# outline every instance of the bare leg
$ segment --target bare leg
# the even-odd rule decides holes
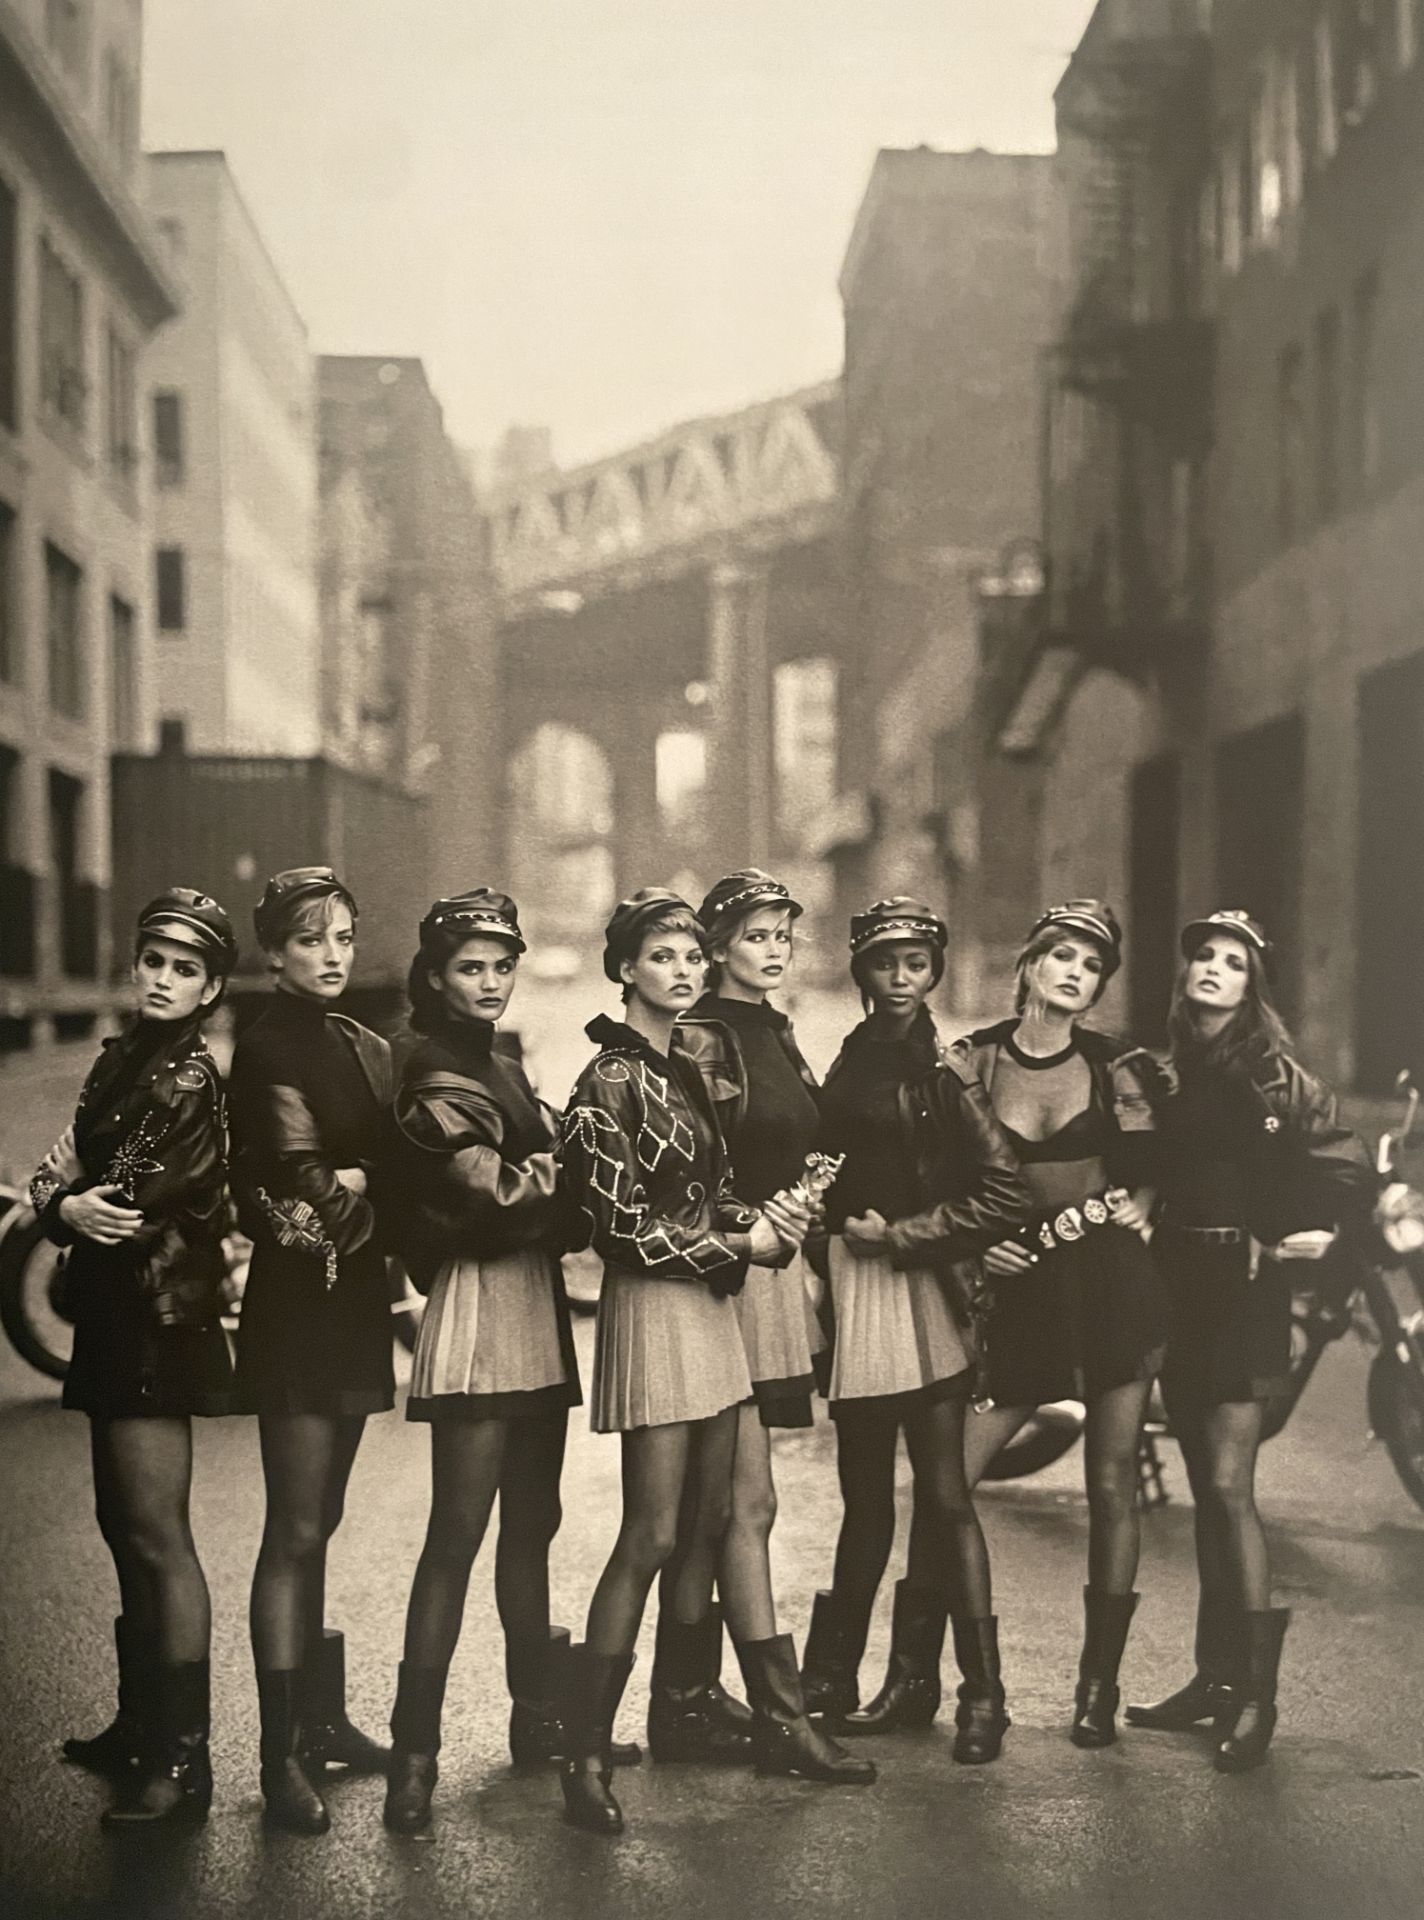
[[[682,1498],[696,1426],[687,1422],[626,1431],[622,1436],[623,1509],[619,1532],[611,1555],[596,1588],[589,1612],[586,1641],[592,1655],[611,1658],[632,1652],[652,1582],[674,1553]]]
[[[769,1539],[776,1518],[777,1502],[771,1467],[770,1436],[755,1405],[743,1405],[738,1412],[730,1519],[722,1550],[718,1579],[732,1617],[744,1623],[746,1640],[759,1641],[774,1637],[777,1629],[769,1562]]]
[[[988,1466],[1001,1450],[1021,1429],[1036,1410],[1033,1406],[1005,1407],[997,1405],[983,1412],[970,1411],[965,1420],[965,1470],[969,1488],[976,1488]]]

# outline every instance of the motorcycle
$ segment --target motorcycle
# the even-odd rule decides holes
[[[1286,1427],[1327,1348],[1350,1332],[1377,1349],[1368,1374],[1367,1407],[1370,1431],[1384,1443],[1401,1482],[1415,1503],[1424,1509],[1424,1196],[1399,1178],[1399,1163],[1419,1117],[1420,1093],[1407,1073],[1401,1073],[1395,1087],[1406,1103],[1402,1124],[1382,1132],[1375,1153],[1381,1189],[1365,1241],[1345,1245],[1325,1261],[1293,1300],[1289,1378],[1285,1390],[1267,1405],[1262,1439],[1272,1440]],[[1085,1410],[1075,1401],[1040,1408],[991,1462],[984,1479],[999,1482],[1031,1475],[1062,1459],[1081,1437]],[[1141,1484],[1147,1504],[1160,1505],[1168,1499],[1158,1442],[1171,1438],[1171,1427],[1159,1398],[1155,1395],[1143,1436],[1139,1460]],[[1413,1303],[1400,1306],[1400,1295],[1412,1289]]]

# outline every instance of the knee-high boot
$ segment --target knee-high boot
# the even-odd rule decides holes
[[[1119,1700],[1118,1673],[1129,1629],[1139,1599],[1136,1593],[1122,1595],[1107,1593],[1088,1587],[1084,1589],[1085,1630],[1070,1738],[1082,1748],[1101,1748],[1115,1743],[1117,1736],[1115,1714]]]
[[[207,1819],[212,1797],[213,1783],[209,1752],[210,1706],[210,1663],[197,1662],[156,1666],[152,1717],[142,1760],[131,1776],[131,1786],[101,1820],[108,1828],[199,1823]]]
[[[1124,1716],[1130,1726],[1163,1731],[1187,1731],[1204,1723],[1213,1722],[1228,1708],[1241,1682],[1234,1608],[1220,1597],[1203,1590],[1199,1593],[1195,1637],[1196,1672],[1184,1685],[1161,1700],[1148,1704],[1128,1704]]]
[[[566,1749],[564,1709],[570,1689],[568,1662],[571,1649],[569,1629],[551,1625],[546,1638],[523,1637],[506,1639],[506,1677],[511,1699],[509,1742],[512,1763],[517,1767],[538,1767],[563,1760]],[[638,1765],[643,1755],[636,1742],[613,1742],[610,1751],[613,1766]]]
[[[327,1765],[342,1766],[359,1775],[385,1771],[390,1751],[353,1726],[346,1709],[344,1637],[339,1631],[324,1629],[315,1647],[309,1649],[304,1671],[305,1689],[302,1756],[308,1765],[320,1769]]]
[[[859,1706],[858,1673],[868,1635],[869,1609],[848,1607],[843,1596],[833,1590],[816,1592],[804,1648],[801,1678],[808,1714],[824,1716],[831,1724],[839,1724]]]
[[[623,1813],[612,1791],[612,1727],[635,1660],[633,1652],[605,1657],[591,1653],[584,1645],[570,1649],[571,1692],[566,1722],[568,1731],[567,1752],[560,1768],[566,1820],[597,1835],[617,1835],[623,1831]]]
[[[432,1794],[437,1780],[442,1707],[449,1672],[444,1668],[420,1668],[403,1661],[399,1667],[397,1694],[390,1721],[393,1743],[387,1773],[388,1783],[383,1812],[383,1823],[394,1832],[411,1833],[421,1831],[430,1823]]]
[[[123,1615],[113,1621],[117,1667],[117,1710],[112,1724],[93,1737],[70,1737],[64,1741],[62,1749],[64,1760],[112,1778],[124,1778],[140,1762],[144,1753],[145,1728],[151,1716],[156,1655],[153,1636]]]
[[[327,1832],[330,1822],[325,1802],[303,1770],[301,1758],[303,1675],[300,1670],[258,1670],[257,1677],[261,1726],[260,1741],[260,1779],[268,1823],[298,1834],[315,1835]]]
[[[1279,1667],[1285,1635],[1291,1618],[1289,1609],[1273,1609],[1240,1615],[1245,1637],[1245,1678],[1241,1693],[1216,1720],[1214,1736],[1217,1741],[1213,1764],[1218,1772],[1235,1773],[1252,1770],[1265,1760],[1277,1722],[1276,1698]]]
[[[878,1694],[861,1710],[847,1714],[841,1728],[847,1735],[874,1734],[929,1727],[937,1713],[941,1698],[940,1665],[948,1611],[947,1599],[935,1590],[903,1580],[895,1585],[890,1656],[886,1678]]]
[[[957,1734],[952,1751],[953,1760],[962,1764],[985,1764],[998,1758],[1004,1735],[1011,1723],[1005,1704],[1005,1692],[1001,1678],[996,1616],[952,1616],[954,1652],[961,1674],[956,1715]]]
[[[798,1671],[793,1638],[787,1633],[765,1640],[737,1645],[737,1650],[753,1713],[751,1742],[758,1774],[792,1776],[829,1784],[870,1785],[877,1777],[873,1764],[850,1754],[810,1720]]]
[[[723,1689],[720,1683],[722,1620],[716,1607],[695,1624],[679,1623],[665,1611],[659,1615],[647,1726],[650,1751],[658,1762],[689,1762],[705,1764],[745,1764],[752,1758],[751,1735],[752,1712]]]

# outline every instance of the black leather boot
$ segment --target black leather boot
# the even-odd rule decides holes
[[[886,1678],[878,1694],[861,1710],[847,1714],[840,1729],[848,1735],[877,1734],[929,1727],[937,1713],[941,1698],[940,1664],[947,1619],[947,1599],[933,1590],[902,1580],[895,1586],[892,1619],[892,1641]]]
[[[870,1785],[877,1778],[874,1764],[851,1755],[809,1719],[791,1635],[783,1634],[765,1640],[738,1645],[737,1651],[752,1707],[753,1721],[751,1741],[758,1774],[796,1777],[829,1784]]]
[[[304,1676],[300,1670],[257,1670],[260,1719],[260,1778],[267,1822],[293,1833],[313,1836],[327,1832],[330,1822],[324,1801],[304,1771],[301,1759],[301,1718]]]
[[[210,1674],[208,1661],[155,1667],[152,1726],[145,1754],[118,1803],[101,1817],[106,1828],[202,1823],[208,1818],[213,1788],[209,1749],[210,1711]]]
[[[962,1678],[958,1691],[957,1730],[951,1758],[960,1764],[985,1764],[997,1759],[1011,1721],[1005,1707],[1005,1692],[1001,1680],[996,1616],[977,1617],[952,1615],[954,1651]]]
[[[1105,1593],[1089,1587],[1084,1589],[1085,1635],[1075,1699],[1075,1714],[1069,1738],[1081,1748],[1100,1748],[1114,1744],[1117,1738],[1115,1715],[1119,1701],[1118,1672],[1138,1597],[1136,1593],[1121,1595]]]
[[[393,1744],[388,1765],[383,1821],[392,1832],[413,1833],[423,1830],[430,1823],[432,1794],[437,1780],[442,1705],[448,1676],[446,1668],[416,1668],[403,1661],[398,1670],[398,1690],[390,1721]]]
[[[1273,1609],[1242,1614],[1246,1645],[1246,1676],[1240,1697],[1232,1702],[1215,1723],[1216,1750],[1213,1764],[1218,1772],[1243,1773],[1261,1765],[1266,1758],[1277,1721],[1276,1697],[1279,1667],[1285,1635],[1291,1618],[1289,1609]]]
[[[722,1628],[720,1614],[714,1607],[703,1620],[691,1625],[679,1623],[664,1611],[659,1617],[647,1723],[649,1749],[658,1762],[743,1765],[752,1761],[751,1711],[720,1688]]]
[[[830,1723],[839,1724],[859,1706],[858,1672],[868,1635],[869,1613],[858,1612],[853,1616],[833,1590],[816,1592],[804,1650],[801,1678],[808,1714],[824,1716]]]
[[[145,1728],[153,1688],[154,1651],[152,1637],[122,1615],[113,1621],[118,1674],[117,1711],[111,1724],[93,1738],[70,1737],[63,1742],[62,1753],[65,1760],[116,1780],[127,1776],[143,1757]]]
[[[343,1766],[356,1775],[385,1772],[389,1758],[389,1750],[356,1728],[346,1715],[344,1635],[325,1628],[315,1648],[310,1650],[304,1671],[307,1691],[304,1707],[302,1758],[310,1767]]]
[[[570,1650],[570,1664],[573,1680],[568,1727],[568,1751],[561,1765],[561,1782],[565,1804],[565,1818],[571,1823],[595,1834],[613,1836],[623,1832],[623,1813],[611,1790],[611,1751],[613,1723],[634,1663],[634,1653],[599,1657],[581,1645]]]
[[[1196,1673],[1182,1688],[1152,1704],[1128,1704],[1124,1715],[1130,1726],[1172,1732],[1188,1731],[1205,1723],[1213,1723],[1229,1706],[1244,1676],[1238,1670],[1239,1657],[1234,1610],[1215,1596],[1199,1593],[1195,1640]]]
[[[512,1764],[520,1768],[540,1767],[563,1760],[566,1744],[564,1704],[569,1691],[568,1665],[570,1650],[570,1630],[561,1626],[551,1626],[546,1640],[506,1640],[506,1673],[511,1699],[509,1741]],[[610,1749],[612,1766],[632,1766],[641,1763],[642,1751],[636,1742],[613,1742]]]

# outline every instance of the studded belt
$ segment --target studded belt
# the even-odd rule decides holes
[[[1044,1217],[1025,1230],[1024,1239],[1029,1246],[1051,1251],[1083,1239],[1088,1231],[1111,1224],[1111,1215],[1105,1196],[1095,1194]]]

